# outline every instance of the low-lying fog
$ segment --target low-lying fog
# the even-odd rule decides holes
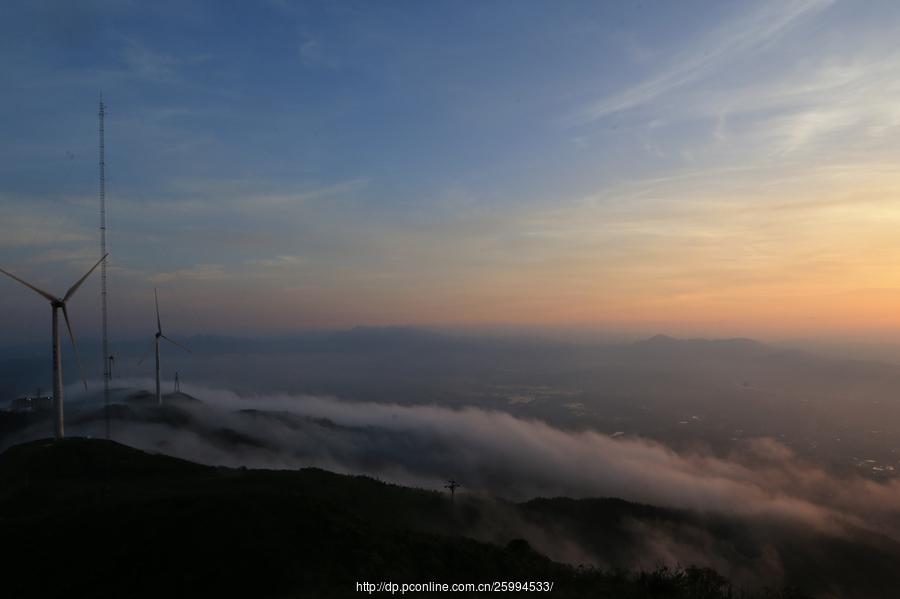
[[[249,340],[201,337],[184,340],[194,352],[190,354],[166,343],[161,347],[164,388],[170,390],[176,370],[184,383],[231,391],[241,395],[308,395],[338,398],[349,401],[451,407],[475,407],[540,421],[567,431],[594,431],[612,436],[650,438],[671,448],[727,456],[753,438],[776,439],[803,459],[842,475],[853,471],[874,480],[892,479],[897,471],[900,445],[900,365],[826,357],[742,340],[677,340],[660,336],[640,342],[614,345],[573,344],[521,338],[454,337],[410,329],[360,329],[334,333],[315,333],[274,340]],[[0,403],[37,387],[49,388],[49,363],[40,348],[18,353],[0,351]],[[152,376],[152,355],[138,364],[152,346],[150,342],[116,345],[115,381]],[[64,356],[66,383],[77,381],[73,357]]]
[[[185,385],[182,392],[200,401],[169,394],[161,411],[147,393],[134,397],[134,388],[151,389],[151,380],[135,380],[114,391],[113,438],[130,445],[215,465],[281,468],[316,466],[347,473],[362,473],[401,483],[440,489],[449,477],[462,481],[466,489],[521,500],[539,496],[614,497],[661,506],[793,519],[824,530],[838,530],[846,524],[890,534],[900,541],[900,480],[876,482],[853,473],[838,476],[800,458],[790,448],[774,439],[762,437],[740,441],[722,458],[698,449],[676,452],[658,442],[638,437],[612,436],[590,430],[565,430],[540,421],[485,408],[346,401],[330,397],[274,395],[240,396],[232,392]],[[100,393],[80,393],[70,388],[68,430],[70,435],[103,436],[102,402]],[[47,431],[28,430],[24,436],[43,437]]]
[[[415,330],[362,330],[266,342],[189,338],[194,354],[163,348],[165,407],[155,406],[152,379],[126,375],[146,374],[153,364],[137,366],[138,348],[122,347],[112,394],[112,438],[137,447],[215,465],[278,468],[318,467],[440,490],[450,477],[463,483],[462,497],[494,496],[518,501],[538,497],[610,497],[735,519],[747,530],[805,531],[900,558],[900,480],[895,477],[900,367],[881,363],[846,361],[762,345],[748,340],[682,341],[660,337],[633,344],[594,346],[528,341],[445,337]],[[632,522],[643,565],[691,561],[709,564],[730,575],[780,572],[788,543],[785,531],[744,543],[757,549],[759,563],[750,568],[745,555],[722,557],[735,547],[733,531],[721,538],[709,528],[669,530],[650,522]],[[104,429],[101,385],[94,380],[88,393],[75,384],[67,385],[67,434],[102,437]],[[579,542],[541,542],[547,531],[524,534],[551,557],[573,561],[600,561]],[[49,436],[53,423],[38,418],[19,426],[8,423],[0,429],[0,449],[21,441]],[[40,376],[41,365],[20,357],[0,362],[0,370],[22,390]],[[174,371],[178,370],[183,394],[172,393]]]

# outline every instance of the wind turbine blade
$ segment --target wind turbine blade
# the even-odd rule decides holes
[[[140,365],[149,357],[153,350],[153,348],[148,348],[147,352],[142,357],[137,364],[138,366]]]
[[[4,270],[0,269],[0,273],[1,272],[31,289],[50,301],[53,302],[58,301],[58,298],[39,288],[8,272]]]
[[[63,302],[62,309],[64,318],[72,345],[79,371],[79,374],[86,390],[88,388],[80,358],[75,337],[73,333],[67,311],[66,305]]]
[[[161,324],[159,311],[158,300],[157,290],[158,289],[154,288],[154,293],[157,319],[158,329],[157,333],[162,334],[161,328]]]
[[[70,288],[62,299],[63,302],[66,302],[77,290],[88,277],[106,258],[109,254],[106,254],[80,279]]]
[[[161,335],[161,339],[162,338],[179,347],[183,349],[189,353],[192,353],[190,349],[183,345],[171,339],[164,335]]]

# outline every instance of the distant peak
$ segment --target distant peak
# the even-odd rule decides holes
[[[645,340],[643,343],[654,344],[669,344],[676,343],[678,340],[670,336],[663,334],[657,334]]]
[[[718,355],[744,356],[770,350],[765,345],[751,339],[743,338],[733,338],[713,339],[701,338],[679,339],[660,334],[635,343],[632,345],[636,349],[669,355],[673,352],[683,353],[690,352],[707,354],[712,353]]]

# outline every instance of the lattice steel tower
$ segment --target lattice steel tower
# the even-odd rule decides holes
[[[104,392],[105,431],[107,440],[110,438],[109,400],[112,356],[109,351],[108,336],[108,309],[107,264],[108,258],[104,258],[101,265],[101,299],[102,327],[102,345]],[[105,107],[101,93],[99,105],[99,188],[100,210],[100,234],[101,256],[107,256],[106,221],[106,188],[105,165],[105,134],[104,129]]]

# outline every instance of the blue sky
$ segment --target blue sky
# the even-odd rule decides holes
[[[897,148],[900,7],[894,3],[811,0],[767,2],[271,2],[5,2],[0,10],[0,154],[0,266],[61,292],[97,254],[97,99],[101,89],[108,105],[107,132],[114,328],[121,336],[142,333],[155,285],[183,333],[277,333],[308,327],[377,324],[609,326],[755,334],[793,323],[799,330],[854,309],[865,321],[840,320],[844,329],[900,325],[884,315],[900,283],[900,248],[894,240]],[[0,294],[3,333],[18,340],[43,336],[46,309],[9,281]],[[97,321],[94,287],[76,308],[87,330]],[[831,311],[812,314],[803,307],[827,291]]]

